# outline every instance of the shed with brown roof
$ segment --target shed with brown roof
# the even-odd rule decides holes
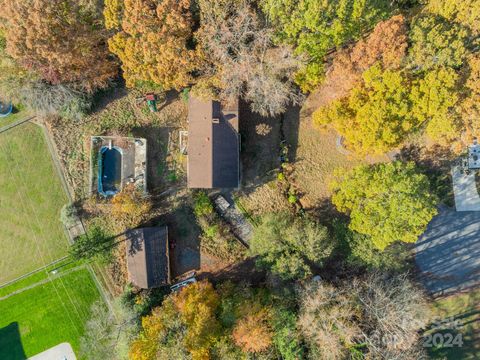
[[[206,101],[190,96],[189,103],[188,128],[188,162],[187,183],[189,188],[238,188],[240,180],[240,160],[239,156],[240,148],[238,103],[226,105],[214,100]]]
[[[127,231],[127,263],[129,276],[132,283],[141,288],[148,289],[170,284],[169,248],[168,239],[168,228],[164,226],[162,227],[156,227],[135,229]]]

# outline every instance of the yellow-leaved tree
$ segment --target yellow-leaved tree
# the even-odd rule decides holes
[[[151,209],[152,205],[150,199],[147,197],[139,190],[132,185],[128,185],[119,193],[112,198],[112,215],[121,227],[127,228],[139,225]]]
[[[192,37],[192,16],[190,10],[190,0],[165,0],[160,2],[153,0],[107,0],[105,10],[105,22],[107,27],[120,30],[108,41],[110,50],[120,58],[124,77],[129,88],[144,84],[156,84],[165,90],[174,89],[180,89],[188,85],[192,80],[191,73],[196,67],[196,52],[187,46]]]

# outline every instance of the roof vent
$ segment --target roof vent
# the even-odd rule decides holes
[[[212,119],[212,123],[218,124],[219,122],[220,124],[220,118],[218,117],[213,117]]]

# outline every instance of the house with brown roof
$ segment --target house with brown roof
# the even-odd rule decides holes
[[[214,100],[206,101],[190,96],[189,103],[188,126],[188,149],[187,184],[189,188],[238,188],[240,183],[240,146],[238,101],[234,104],[226,105]]]
[[[130,281],[137,287],[145,289],[159,287],[170,283],[169,247],[168,236],[168,228],[164,226],[162,227],[156,227],[135,229],[127,231],[126,235],[127,239],[127,264]]]

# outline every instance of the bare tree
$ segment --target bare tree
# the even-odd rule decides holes
[[[370,354],[376,359],[409,359],[408,354],[419,354],[423,351],[418,348],[419,336],[418,331],[427,325],[430,317],[429,309],[423,291],[413,284],[405,274],[389,277],[374,272],[362,281],[353,281],[352,289],[362,310],[362,326],[363,336],[368,346]]]
[[[307,341],[310,349],[309,354],[312,359],[320,358],[328,360],[331,359],[344,359],[348,353],[348,347],[354,345],[359,339],[361,335],[361,331],[357,323],[355,322],[356,312],[354,299],[346,289],[338,288],[328,284],[316,283],[312,283],[303,290],[301,296],[301,302],[299,320],[299,327]]]
[[[356,352],[360,351],[370,359],[392,359],[396,360],[421,359],[426,355],[420,344],[419,330],[424,329],[429,320],[429,311],[423,292],[409,280],[407,275],[386,276],[378,273],[374,273],[362,278],[353,279],[335,286],[321,282],[315,282],[306,286],[300,293],[301,302],[299,320],[299,326],[309,346],[311,358],[334,359],[344,359]]]
[[[130,343],[136,335],[139,329],[137,316],[134,312],[118,300],[114,304],[114,314],[101,302],[97,302],[92,305],[90,319],[87,321],[85,334],[81,339],[80,344],[82,356],[88,360],[106,359],[119,360],[128,359],[128,352]]]
[[[284,112],[289,104],[298,104],[302,98],[292,80],[301,60],[294,56],[291,48],[285,46],[275,47],[273,40],[273,32],[254,9],[245,1],[228,0],[220,2],[209,0],[200,0],[200,9],[202,24],[196,35],[204,59],[203,76],[209,78],[217,78],[219,97],[228,101],[242,96],[251,103],[252,110],[259,113],[263,116],[273,116]]]

